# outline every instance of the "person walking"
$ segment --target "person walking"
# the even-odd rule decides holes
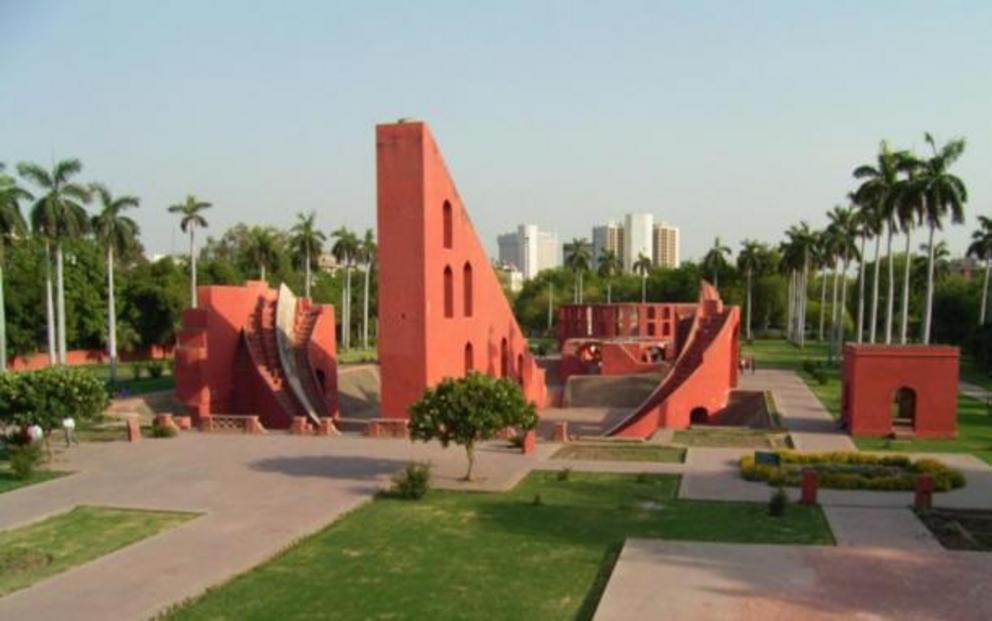
[[[74,444],[78,446],[78,441],[75,434],[75,420],[70,416],[66,416],[62,421],[62,426],[64,433],[66,446],[67,448]]]

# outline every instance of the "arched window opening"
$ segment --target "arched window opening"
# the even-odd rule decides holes
[[[916,392],[911,388],[905,386],[896,390],[893,395],[893,399],[891,409],[893,420],[893,425],[898,426],[913,427],[915,424],[916,406]]]
[[[509,357],[508,343],[506,338],[501,339],[500,352],[500,377],[508,377]]]
[[[443,205],[443,247],[449,249],[453,247],[453,216],[451,203],[446,200]]]
[[[521,388],[524,388],[524,359],[522,354],[518,354],[517,359],[517,366],[516,371],[518,382]]]
[[[446,318],[450,318],[454,316],[454,294],[453,273],[449,265],[444,268],[444,315]]]
[[[466,262],[463,269],[463,295],[464,315],[470,318],[473,314],[473,282],[472,267],[470,263]]]
[[[466,376],[474,369],[474,349],[472,343],[468,342],[465,346],[464,351],[464,370]]]
[[[706,424],[708,421],[708,412],[706,408],[698,407],[691,410],[690,415],[690,424]]]

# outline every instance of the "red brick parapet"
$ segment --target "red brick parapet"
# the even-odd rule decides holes
[[[408,421],[406,419],[386,418],[381,419],[375,419],[370,421],[367,428],[367,434],[369,437],[382,438],[405,438],[409,437]]]
[[[142,437],[139,418],[135,416],[127,417],[126,425],[128,441],[133,443],[141,441]]]
[[[568,430],[568,426],[567,422],[562,421],[555,423],[552,440],[554,442],[565,443],[569,441]]]

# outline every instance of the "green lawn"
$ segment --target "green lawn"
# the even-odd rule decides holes
[[[25,526],[0,532],[0,596],[28,586],[44,578],[54,575],[177,525],[192,518],[195,514],[184,513],[134,510],[86,506],[79,506],[68,512]]]
[[[340,349],[337,353],[337,362],[340,364],[351,364],[372,363],[377,361],[377,347],[372,347],[367,349],[358,348],[345,351]]]
[[[31,476],[26,479],[22,479],[16,476],[12,473],[7,465],[4,463],[0,465],[0,494],[30,485],[47,481],[69,474],[68,472],[43,469],[36,470]]]
[[[982,370],[970,356],[962,355],[960,361],[960,367],[959,374],[961,380],[984,388],[988,390],[992,390],[992,376],[988,373]]]
[[[678,477],[662,475],[646,476],[641,483],[635,475],[573,473],[568,481],[557,481],[555,472],[533,472],[510,493],[496,494],[432,491],[420,502],[378,498],[263,564],[171,612],[167,619],[224,619],[237,620],[338,618],[343,619],[543,619],[590,619],[625,537],[661,537],[687,540],[815,544],[833,544],[832,534],[819,507],[791,506],[787,518],[769,518],[765,504],[699,502],[674,500]]]
[[[984,402],[962,395],[958,395],[958,435],[957,439],[941,440],[921,440],[899,441],[877,438],[855,438],[856,445],[863,450],[883,450],[917,452],[926,452],[971,453],[992,465],[992,416]]]
[[[598,442],[596,443],[576,443],[566,444],[553,455],[553,459],[621,461],[682,463],[684,456],[684,449],[664,445],[618,442]]]

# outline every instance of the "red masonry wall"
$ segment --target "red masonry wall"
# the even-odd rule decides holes
[[[423,391],[446,377],[462,377],[470,369],[494,375],[512,377],[522,384],[525,395],[540,406],[546,401],[544,374],[528,353],[526,341],[514,317],[427,125],[420,122],[400,122],[376,127],[379,258],[379,316],[380,326],[379,355],[382,383],[381,415],[388,418],[407,418],[407,408],[422,395]]]

